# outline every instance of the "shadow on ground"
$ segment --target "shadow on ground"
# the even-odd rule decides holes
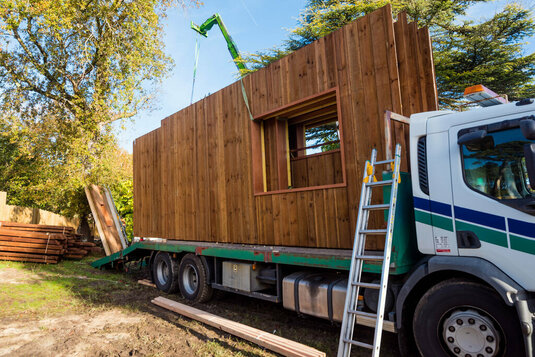
[[[260,356],[273,355],[273,353],[235,337],[163,309],[150,303],[151,298],[162,296],[218,315],[316,348],[332,356],[336,355],[339,333],[339,325],[328,321],[307,316],[298,316],[295,312],[286,310],[281,305],[229,293],[202,304],[192,304],[178,294],[168,295],[153,288],[137,284],[137,280],[148,277],[147,269],[131,264],[125,272],[93,269],[88,263],[96,259],[90,257],[80,261],[65,261],[55,265],[47,265],[0,262],[0,323],[7,328],[0,335],[0,354],[19,355],[142,355]],[[384,332],[381,356],[398,356],[396,335]],[[362,339],[371,341],[373,330],[360,326],[358,332]],[[353,348],[353,356],[368,356],[370,351]],[[25,327],[27,331],[27,338],[21,338],[24,334]]]

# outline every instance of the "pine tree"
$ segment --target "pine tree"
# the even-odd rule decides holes
[[[401,11],[406,11],[411,19],[418,22],[420,26],[429,26],[433,39],[439,102],[442,108],[451,108],[463,103],[462,96],[465,87],[476,84],[483,84],[501,94],[506,94],[513,100],[525,97],[535,97],[535,54],[524,54],[525,39],[535,33],[535,26],[532,12],[515,4],[505,6],[503,10],[488,20],[478,23],[471,21],[460,21],[470,6],[488,0],[456,1],[430,0],[393,1],[383,0],[351,1],[335,0],[310,0],[298,19],[298,23],[281,47],[245,56],[243,60],[254,70],[262,67],[322,37],[354,20],[387,4],[392,4],[394,15]]]
[[[535,97],[535,89],[533,83],[535,76],[535,54],[525,55],[523,49],[525,39],[535,33],[535,25],[531,13],[518,5],[508,5],[499,13],[484,22],[477,24],[471,21],[466,21],[460,24],[450,24],[434,29],[434,52],[439,98],[442,107],[454,107],[462,102],[461,98],[464,88],[476,84],[483,84],[497,93],[508,95],[509,100],[517,100],[526,97]]]

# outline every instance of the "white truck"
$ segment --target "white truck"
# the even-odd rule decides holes
[[[459,356],[533,356],[535,305],[535,107],[533,99],[526,99],[515,103],[496,105],[459,112],[442,111],[422,113],[411,116],[410,131],[412,186],[418,250],[425,255],[408,276],[396,299],[396,316],[404,339],[411,339],[412,334],[421,354],[428,356],[454,355]]]

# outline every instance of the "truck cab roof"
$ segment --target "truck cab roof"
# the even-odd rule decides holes
[[[463,112],[459,112],[448,110],[425,112],[411,115],[411,135],[421,136],[422,135],[447,131],[451,127],[472,122],[477,122],[489,118],[498,118],[518,114],[522,114],[535,111],[535,100],[530,103],[524,104],[518,104],[522,102],[514,102],[506,104],[487,107],[481,107],[473,108]]]

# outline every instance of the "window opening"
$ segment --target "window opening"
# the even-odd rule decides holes
[[[262,187],[264,192],[320,187],[345,183],[342,164],[340,121],[338,111],[336,91],[332,90],[328,92],[287,106],[262,117],[259,125],[260,133],[258,137],[261,150],[257,150],[262,156],[258,161],[262,163],[262,170],[254,170],[257,174],[262,173],[262,180],[260,185],[260,178],[255,177],[259,184],[254,187]]]

